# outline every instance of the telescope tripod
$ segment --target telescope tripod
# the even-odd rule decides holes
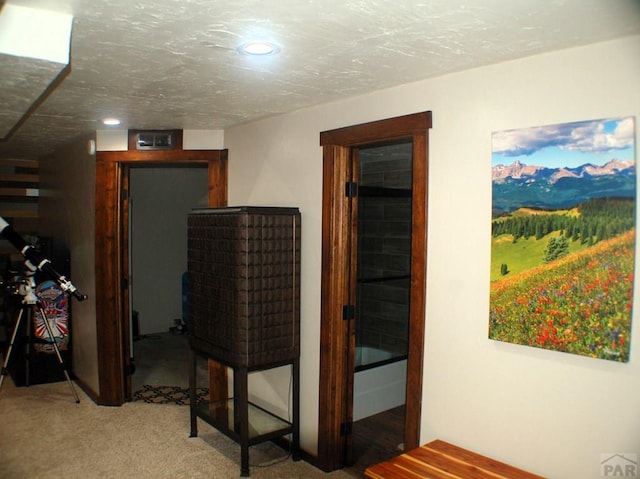
[[[58,362],[70,387],[76,403],[80,401],[63,360],[49,321],[41,304],[34,292],[35,287],[34,272],[28,272],[26,281],[20,285],[19,292],[23,297],[22,303],[17,318],[3,364],[0,376],[0,390],[4,379],[8,371],[7,369],[23,318],[26,316],[26,334],[27,338],[26,347],[26,359],[27,363],[25,371],[25,384],[29,387],[30,360],[32,337],[32,329],[33,319],[38,312],[40,314],[54,350]]]

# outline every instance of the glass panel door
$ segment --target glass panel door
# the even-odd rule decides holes
[[[362,148],[358,152],[358,221],[356,323],[356,346],[355,369],[357,371],[407,358],[411,271],[412,196],[412,140],[398,143]]]

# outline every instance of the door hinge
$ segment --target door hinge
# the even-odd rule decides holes
[[[346,436],[352,433],[352,422],[342,422],[340,426],[340,436]]]
[[[349,198],[352,198],[357,196],[358,192],[358,184],[355,182],[346,182],[345,185],[345,196]]]
[[[129,193],[128,189],[122,189],[121,192],[121,201],[125,201],[129,199]]]
[[[355,317],[355,306],[353,305],[344,305],[343,308],[343,320],[347,320],[354,319]]]

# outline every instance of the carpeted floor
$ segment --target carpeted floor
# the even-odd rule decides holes
[[[136,371],[132,378],[133,392],[133,401],[151,404],[168,404],[189,405],[188,379],[188,366],[187,361],[189,349],[187,335],[166,332],[144,336],[134,342],[134,354]],[[404,411],[400,416],[393,410],[354,424],[353,449],[354,464],[343,470],[353,477],[363,477],[366,467],[392,457],[400,452],[396,446],[403,440],[404,422]],[[205,360],[198,364],[197,371],[199,376],[198,385],[207,385],[207,364]],[[197,389],[198,400],[208,399],[208,389]]]
[[[175,334],[168,332],[144,336],[133,342],[133,351],[135,367],[135,371],[132,377],[132,400],[153,404],[166,404],[189,405],[188,368],[189,345],[187,336],[183,334]],[[207,385],[207,362],[200,358],[197,367],[198,385]],[[200,387],[196,391],[198,401],[208,400],[208,388]]]
[[[140,391],[145,385],[157,386],[166,385],[187,388],[189,375],[188,364],[189,348],[187,335],[166,332],[146,335],[133,342],[133,353],[135,367],[135,371],[132,377],[132,392]],[[207,372],[206,361],[200,360],[197,370],[200,378],[205,380]],[[198,384],[203,384],[200,379]]]
[[[0,478],[33,479],[60,477],[67,479],[85,478],[116,479],[160,479],[189,478],[226,479],[239,477],[240,449],[237,444],[205,423],[199,422],[199,437],[189,438],[189,408],[172,405],[149,405],[142,401],[129,402],[120,407],[99,407],[79,390],[80,402],[76,404],[66,381],[16,388],[11,378],[7,377],[0,392]],[[326,478],[353,479],[347,472],[341,471],[326,474],[303,461],[293,462],[285,451],[271,443],[264,443],[250,448],[251,477],[257,479],[307,479]]]
[[[61,476],[67,478],[194,478],[205,477],[213,479],[239,477],[240,449],[238,445],[204,422],[199,421],[199,438],[189,438],[188,341],[185,335],[162,333],[142,338],[134,343],[136,371],[132,378],[133,401],[118,408],[99,407],[76,387],[81,399],[80,404],[75,403],[68,384],[64,382],[16,388],[11,377],[7,375],[0,393],[0,478],[22,479]],[[354,447],[359,444],[356,450],[356,463],[351,467],[327,474],[302,461],[293,463],[285,451],[270,442],[250,447],[251,477],[287,479],[344,478],[362,477],[367,466],[398,453],[392,447],[388,456],[381,456],[379,440],[390,435],[386,431],[396,420],[385,415],[385,419],[361,430],[359,423],[354,424]],[[207,364],[204,360],[197,368],[199,376],[198,384],[207,384]],[[198,401],[208,400],[208,388],[197,388]],[[401,441],[401,437],[392,439],[389,444]]]

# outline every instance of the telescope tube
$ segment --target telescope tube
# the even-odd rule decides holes
[[[40,255],[33,246],[29,244],[17,233],[13,229],[9,223],[5,219],[0,216],[0,235],[10,242],[24,257],[32,265],[40,271],[49,275],[52,279],[58,283],[62,290],[72,295],[80,301],[87,299],[87,296],[79,293],[75,285],[68,279],[56,271],[53,267],[50,260]]]

